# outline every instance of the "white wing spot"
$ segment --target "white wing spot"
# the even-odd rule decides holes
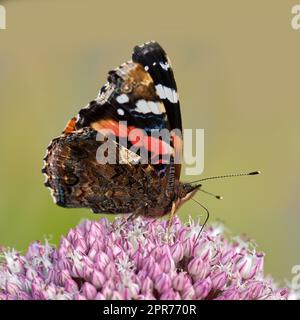
[[[129,101],[129,97],[125,94],[120,94],[122,95],[117,96],[116,101],[117,99],[117,102],[121,104],[126,103]]]
[[[160,62],[160,66],[165,70],[167,71],[170,67],[169,63],[167,61],[166,63]]]
[[[163,104],[160,102],[147,101],[143,99],[139,99],[136,104],[137,108],[134,110],[140,113],[147,114],[145,113],[161,114],[165,112],[165,110]]]
[[[162,99],[167,99],[171,102],[173,103],[177,103],[178,101],[178,95],[176,91],[168,87],[164,86],[160,84],[159,84],[155,86],[158,96]]]
[[[148,104],[150,111],[155,114],[161,114],[160,107],[160,102],[157,102],[149,101]]]
[[[142,100],[138,100],[136,103],[137,108],[135,109],[136,111],[144,114],[149,112],[149,107],[147,103],[144,99],[140,99]]]
[[[122,108],[118,108],[117,111],[117,113],[121,116],[123,116],[125,113],[123,109]]]

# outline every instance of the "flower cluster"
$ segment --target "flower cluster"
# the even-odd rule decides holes
[[[59,246],[55,248],[47,242],[43,244],[36,242],[30,245],[27,252],[24,256],[13,250],[2,250],[0,264],[0,299],[104,299],[226,299],[287,299],[289,292],[285,289],[278,289],[270,278],[264,277],[263,272],[264,255],[256,251],[252,242],[238,238],[229,241],[225,238],[222,225],[210,226],[198,236],[201,225],[190,220],[185,226],[178,218],[174,219],[170,233],[167,232],[167,222],[139,217],[130,221],[120,218],[111,223],[105,217],[96,222],[86,220],[68,232],[67,236],[62,238]]]

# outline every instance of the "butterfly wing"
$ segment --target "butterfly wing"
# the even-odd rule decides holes
[[[67,207],[89,207],[95,212],[135,212],[146,204],[149,208],[148,212],[154,215],[163,215],[169,211],[175,194],[175,185],[179,178],[180,172],[180,164],[175,164],[176,154],[181,154],[182,144],[181,133],[181,116],[175,80],[169,61],[163,49],[157,43],[151,42],[134,49],[132,60],[109,72],[107,83],[103,86],[97,98],[80,110],[77,116],[70,120],[61,137],[54,139],[49,148],[45,159],[46,165],[44,171],[48,178],[45,184],[52,189],[57,203]],[[133,165],[130,159],[123,166],[118,162],[114,165],[107,164],[98,166],[95,159],[96,146],[94,134],[98,132],[108,136],[110,131],[117,137],[116,145],[118,154],[122,150],[126,150],[134,155],[131,159],[141,157],[141,150],[145,150],[151,155],[146,165]],[[153,132],[158,132],[164,129],[180,131],[166,140],[153,136]],[[124,184],[122,179],[133,179],[133,181],[145,181],[138,190],[130,185]],[[124,144],[123,138],[127,138],[139,130],[143,130],[144,137],[136,140],[132,139]],[[123,196],[119,189],[130,189],[125,202],[121,201]],[[110,172],[119,171],[116,175],[106,177],[106,172]],[[139,147],[138,151],[131,152],[131,147]],[[110,190],[119,190],[116,194],[110,195]],[[87,155],[83,159],[81,154]]]

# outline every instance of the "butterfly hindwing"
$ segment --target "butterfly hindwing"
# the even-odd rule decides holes
[[[82,129],[65,134],[53,139],[47,149],[43,171],[47,178],[45,185],[51,189],[53,198],[56,204],[63,207],[74,208],[90,208],[96,213],[129,213],[138,210],[143,204],[145,196],[145,185],[151,176],[152,168],[148,165],[143,165],[135,166],[130,163],[137,160],[136,155],[129,152],[121,146],[116,143],[115,148],[117,163],[113,164],[106,163],[102,164],[98,162],[96,156],[98,148],[108,139],[97,139],[98,132],[88,127]],[[157,191],[152,190],[152,195]],[[140,199],[139,203],[136,198]],[[143,181],[140,177],[144,177]]]

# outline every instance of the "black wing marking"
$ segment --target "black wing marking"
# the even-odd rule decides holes
[[[182,125],[180,106],[178,95],[176,82],[169,58],[163,48],[156,42],[152,41],[135,47],[132,56],[132,60],[143,65],[146,71],[148,71],[154,82],[157,93],[164,103],[171,130],[176,129],[173,141],[171,145],[174,146],[176,163],[175,168],[175,178],[179,179],[181,170],[182,150],[183,146]]]
[[[135,47],[132,56],[132,61],[142,64],[145,70],[149,72],[154,82],[157,93],[164,103],[171,129],[178,129],[182,130],[182,124],[179,100],[178,99],[177,87],[170,61],[166,53],[160,45],[156,42],[149,42]]]

